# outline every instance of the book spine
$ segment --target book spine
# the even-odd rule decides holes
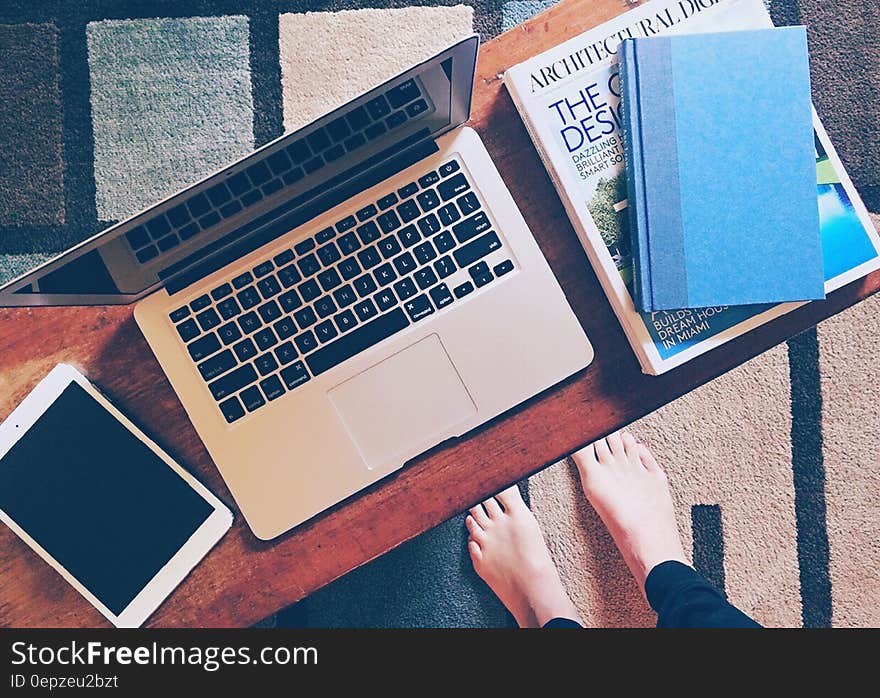
[[[625,40],[621,46],[619,71],[621,95],[621,111],[628,203],[627,207],[632,245],[634,300],[636,306],[649,313],[653,308],[653,298],[650,272],[646,210],[646,195],[644,187],[642,152],[639,138],[640,126],[637,44],[632,40]]]

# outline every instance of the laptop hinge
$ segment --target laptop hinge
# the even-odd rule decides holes
[[[286,202],[255,220],[247,223],[198,252],[198,257],[204,257],[212,248],[218,251],[200,263],[184,259],[159,273],[160,278],[169,279],[165,285],[167,292],[172,295],[185,289],[214,272],[237,260],[256,249],[317,217],[335,206],[384,181],[439,150],[434,139],[424,139],[424,133],[419,133],[422,137],[417,142],[373,167],[367,162],[357,168],[363,170],[363,174],[349,170],[344,173],[345,181],[326,193],[307,202],[302,201],[308,194]],[[184,267],[188,270],[178,274]],[[399,149],[400,143],[394,149]]]

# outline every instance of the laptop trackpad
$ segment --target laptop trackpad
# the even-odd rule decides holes
[[[330,390],[328,395],[370,469],[391,462],[396,458],[407,458],[434,445],[448,434],[450,429],[476,413],[476,408],[438,336],[434,333]]]

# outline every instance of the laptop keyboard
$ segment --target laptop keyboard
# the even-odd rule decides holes
[[[392,88],[270,155],[127,232],[126,238],[139,263],[146,264],[201,232],[236,214],[326,166],[427,111],[429,107],[423,96],[418,82],[411,79]]]
[[[514,269],[514,264],[508,257],[490,266],[485,258],[503,247],[458,161],[452,160],[421,177],[266,260],[170,313],[172,323],[228,423],[234,422],[403,329],[426,318]]]

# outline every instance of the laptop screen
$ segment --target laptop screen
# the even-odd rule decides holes
[[[129,303],[164,285],[172,292],[294,229],[385,178],[396,162],[421,156],[439,135],[465,122],[469,115],[478,40],[473,35],[340,107],[299,130],[289,133],[185,190],[113,226],[0,289],[0,306]]]

